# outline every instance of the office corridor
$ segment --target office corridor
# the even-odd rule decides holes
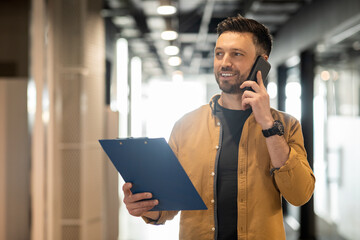
[[[271,107],[295,117],[301,125],[308,161],[316,177],[313,208],[304,215],[304,223],[310,223],[315,215],[316,240],[360,240],[360,234],[360,63],[360,0],[290,0],[284,1],[262,0],[22,0],[0,0],[0,240],[155,240],[143,237],[162,235],[165,240],[177,240],[176,221],[163,233],[161,227],[154,227],[124,216],[120,176],[101,148],[98,140],[133,137],[163,137],[167,140],[176,121],[185,114],[209,102],[212,96],[220,92],[214,73],[214,51],[217,40],[216,25],[228,17],[240,15],[258,21],[266,26],[273,36],[273,47],[268,60],[272,67],[266,80],[266,89]],[[285,221],[287,240],[298,240],[301,222],[288,217]],[[169,16],[157,11],[166,2],[174,10]],[[289,215],[299,220],[299,214],[297,209]],[[169,29],[174,39],[169,39]],[[227,72],[222,77],[232,77]]]

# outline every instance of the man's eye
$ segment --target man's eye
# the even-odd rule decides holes
[[[233,55],[238,56],[242,56],[244,54],[240,53],[237,53],[237,52]]]
[[[222,56],[224,54],[221,52],[216,52],[215,55],[218,56]]]

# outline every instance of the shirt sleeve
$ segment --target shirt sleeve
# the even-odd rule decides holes
[[[280,169],[276,169],[273,173],[276,184],[281,193],[288,202],[296,206],[300,206],[308,202],[312,195],[314,190],[315,184],[315,177],[312,170],[309,165],[306,152],[303,141],[303,136],[300,124],[297,120],[291,120],[288,128],[287,141],[289,145],[290,149],[289,157],[286,163]]]

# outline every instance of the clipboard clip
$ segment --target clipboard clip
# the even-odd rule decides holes
[[[126,138],[120,138],[116,139],[119,140],[119,144],[122,145],[123,145],[123,140],[131,140],[136,139],[138,141],[142,141],[145,143],[143,144],[148,144],[148,142],[149,138],[147,137],[133,138],[135,137],[130,137]]]

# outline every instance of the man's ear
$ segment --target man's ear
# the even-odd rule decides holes
[[[260,55],[266,60],[268,61],[268,57],[269,59],[268,55],[264,54]]]

